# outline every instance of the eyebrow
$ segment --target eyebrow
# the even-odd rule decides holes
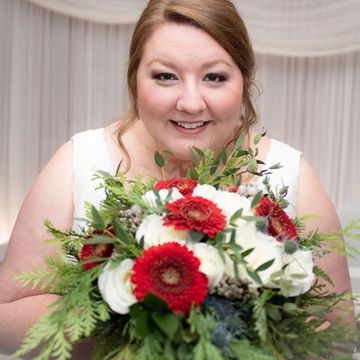
[[[232,68],[231,64],[224,60],[215,59],[215,60],[208,61],[203,64],[202,68],[205,68],[210,67],[214,65],[220,64],[224,64],[230,68]],[[174,62],[171,61],[163,58],[157,58],[153,59],[147,63],[148,66],[154,63],[159,63],[163,65],[171,67],[175,65]]]

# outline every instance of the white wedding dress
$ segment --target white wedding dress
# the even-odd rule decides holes
[[[97,207],[105,195],[103,189],[97,189],[99,185],[99,180],[93,180],[95,172],[100,170],[115,174],[116,169],[110,160],[105,141],[103,127],[95,130],[89,130],[77,134],[72,137],[73,147],[73,162],[74,184],[73,194],[74,196],[74,228],[84,224],[82,220],[85,216],[85,202],[90,202]],[[286,198],[291,205],[285,210],[291,216],[295,216],[295,205],[300,163],[301,153],[288,145],[272,139],[269,151],[265,160],[266,168],[277,163],[283,165],[280,169],[274,170],[270,176],[270,180],[273,192],[285,185],[289,187]],[[257,182],[261,183],[262,179],[260,177]]]

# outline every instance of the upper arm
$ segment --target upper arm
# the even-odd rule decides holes
[[[44,242],[49,236],[44,225],[44,220],[49,219],[58,229],[67,229],[72,226],[73,216],[73,198],[72,194],[73,182],[72,159],[72,143],[70,140],[60,148],[55,154],[39,175],[30,189],[23,203],[12,232],[4,262],[0,269],[0,302],[6,302],[40,292],[40,290],[31,291],[28,287],[23,289],[14,279],[14,275],[23,272],[27,272],[31,270],[35,264],[39,264],[44,267],[44,259],[46,254],[54,254],[57,246],[53,245],[44,244]]]
[[[340,228],[339,220],[335,209],[331,201],[316,175],[308,163],[302,159],[300,167],[299,184],[297,194],[296,208],[298,216],[309,215],[316,215],[317,218],[307,221],[306,231],[317,230],[324,233],[332,230],[336,230]],[[350,279],[346,257],[333,253],[329,254],[316,259],[316,264],[324,270],[333,280],[335,287],[327,285],[327,289],[339,293],[347,290],[351,290]]]
[[[307,162],[301,157],[299,180],[297,192],[296,206],[297,216],[310,215],[316,215],[317,219],[314,219],[307,221],[307,229],[312,230],[317,230],[321,232],[328,232],[329,230],[340,229],[340,224],[335,209],[330,199],[316,174]]]

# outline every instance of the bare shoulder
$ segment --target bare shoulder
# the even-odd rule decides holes
[[[18,284],[14,281],[14,274],[30,270],[34,264],[43,264],[45,253],[54,253],[57,249],[53,246],[44,244],[44,242],[49,236],[44,225],[44,220],[48,219],[57,227],[61,229],[70,228],[72,224],[73,210],[73,206],[72,189],[73,185],[72,164],[72,142],[70,141],[61,146],[41,172],[31,187],[22,205],[13,230],[4,262],[0,269],[0,286],[4,291],[1,292],[0,301],[11,301],[17,298],[25,296],[29,293],[34,293],[28,289],[20,288]]]
[[[309,222],[309,228],[323,232],[333,229],[338,229],[340,225],[335,208],[325,189],[316,173],[305,159],[301,158],[299,180],[297,193],[296,208],[298,216],[307,215],[317,215],[317,219]]]

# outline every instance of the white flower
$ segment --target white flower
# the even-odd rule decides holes
[[[129,312],[129,307],[137,302],[132,290],[132,285],[131,281],[132,269],[134,261],[130,259],[124,259],[118,267],[112,268],[111,261],[106,265],[103,272],[100,275],[98,279],[98,286],[101,294],[104,300],[114,312],[121,314],[125,314]]]
[[[178,200],[178,199],[183,198],[183,196],[176,187],[171,189],[163,189],[159,190],[159,194],[160,200],[162,204],[165,204],[166,199],[168,200],[167,202]],[[142,197],[142,198],[149,207],[157,207],[158,203],[157,202],[159,198],[158,198],[153,190],[148,190]],[[170,197],[167,199],[168,195]]]
[[[229,222],[232,215],[240,209],[242,209],[242,216],[255,216],[251,209],[251,203],[249,199],[238,194],[226,191],[219,191],[214,201],[217,205],[223,212],[227,219],[227,222]],[[235,221],[235,224],[239,226],[245,224],[247,221],[239,219]]]
[[[188,231],[182,230],[176,230],[171,226],[164,226],[162,217],[155,214],[151,214],[144,217],[136,233],[136,239],[139,243],[143,237],[144,239],[144,248],[146,249],[150,247],[160,245],[169,242],[177,242],[185,245],[187,239]]]
[[[254,214],[251,209],[251,203],[249,199],[236,193],[225,191],[218,190],[214,187],[209,185],[197,185],[193,192],[193,196],[200,196],[212,201],[219,207],[226,218],[228,223],[233,214],[240,209],[243,209],[242,214],[244,216],[253,216]],[[247,221],[239,219],[234,223],[237,225],[242,225]]]
[[[310,289],[315,278],[313,271],[314,264],[312,255],[311,251],[299,250],[292,254],[286,254],[285,252],[283,258],[286,265],[284,272],[283,279],[290,282],[290,286],[287,288],[289,296],[296,296],[305,293]]]
[[[212,291],[216,285],[220,282],[224,274],[225,269],[225,265],[222,259],[219,254],[218,250],[214,247],[205,243],[194,243],[190,248],[194,253],[196,257],[200,260],[200,271],[206,275],[208,279],[209,290]]]
[[[257,273],[261,280],[262,284],[260,284],[251,278],[247,272],[245,266],[239,264],[238,267],[239,275],[241,280],[248,281],[255,287],[264,286],[275,287],[273,280],[272,275],[282,269],[283,263],[281,245],[272,237],[257,231],[251,231],[251,229],[247,229],[247,231],[241,232],[237,232],[236,237],[236,243],[242,247],[241,253],[246,250],[253,249],[251,253],[245,257],[248,269],[254,271],[261,265],[273,259],[273,264],[266,269],[258,272]],[[225,274],[230,277],[235,278],[235,273],[233,261],[229,258],[230,253],[226,258]]]
[[[213,201],[213,200],[216,196],[218,191],[217,190],[214,186],[206,184],[200,185],[199,183],[194,189],[192,195],[193,196],[199,196]]]

